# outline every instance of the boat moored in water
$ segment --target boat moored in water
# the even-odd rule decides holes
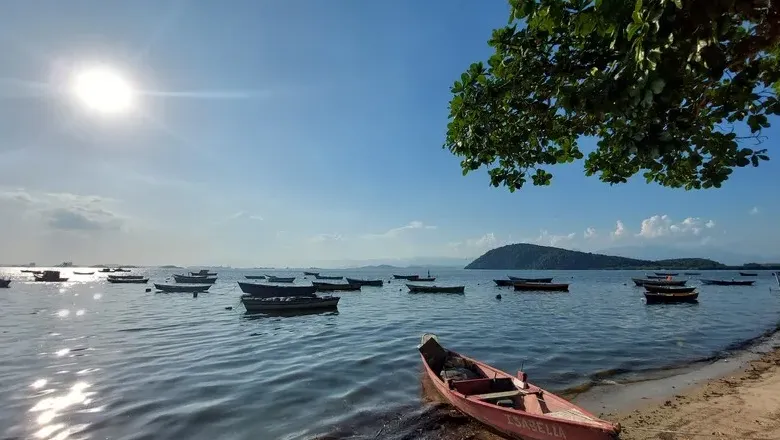
[[[342,283],[336,283],[320,282],[312,281],[312,285],[319,291],[360,291],[362,286],[360,284]]]
[[[568,401],[537,386],[527,382],[527,374],[520,372],[513,376],[481,362],[442,347],[435,335],[424,334],[418,347],[426,374],[437,390],[451,405],[468,416],[512,438],[531,440],[551,440],[555,439],[584,440],[615,440],[620,432],[620,425],[601,419]]]
[[[739,275],[745,277],[755,277],[759,275],[757,273],[747,272],[739,272]]]
[[[80,272],[74,271],[73,274],[76,275],[94,275],[95,272]]]
[[[635,284],[640,287],[647,285],[672,286],[684,286],[688,280],[682,280],[654,279],[650,279],[632,278]]]
[[[701,282],[706,285],[732,286],[751,286],[756,282],[753,280],[719,280],[705,279],[701,279]]]
[[[0,288],[8,288],[10,287],[11,279],[0,279]]]
[[[343,276],[328,276],[317,274],[318,275],[314,275],[316,279],[321,280],[340,280],[344,278]]]
[[[175,292],[188,292],[186,293],[204,292],[208,290],[213,285],[209,284],[162,284],[154,283],[155,288],[159,291],[172,293]]]
[[[34,274],[34,280],[38,282],[65,282],[69,280],[67,278],[60,277],[60,271],[46,270],[39,274]]]
[[[216,277],[218,274],[215,272],[211,272],[207,269],[202,269],[197,272],[189,272],[191,276],[197,276]]]
[[[682,293],[670,293],[650,292],[648,291],[644,293],[647,304],[657,304],[680,303],[693,303],[698,302],[698,292]]]
[[[465,286],[432,286],[422,285],[406,284],[407,288],[409,289],[409,293],[448,293],[461,294],[465,293]]]
[[[510,279],[493,279],[494,283],[498,286],[503,287],[509,287],[513,286],[516,281],[514,281]]]
[[[106,279],[109,283],[118,284],[146,284],[149,280],[149,278],[114,278],[110,277]]]
[[[216,277],[200,276],[193,276],[174,274],[173,277],[176,283],[191,284],[214,284],[217,279]]]
[[[645,285],[644,287],[647,292],[655,293],[676,294],[693,293],[696,289],[696,287],[689,287],[667,286]]]
[[[305,296],[314,297],[316,292],[316,287],[312,285],[310,286],[281,286],[243,282],[239,281],[238,284],[243,293],[253,296],[263,298],[294,296]]]
[[[553,279],[552,277],[534,278],[526,278],[520,277],[508,276],[509,280],[516,281],[530,283],[551,283]]]
[[[569,292],[569,284],[559,283],[554,284],[552,283],[542,283],[536,282],[532,283],[528,282],[514,282],[514,291],[546,291],[565,292]]]
[[[266,312],[289,311],[328,310],[337,309],[337,307],[340,297],[294,296],[259,298],[251,295],[242,295],[241,300],[247,312]]]
[[[319,275],[319,272],[313,272],[305,271],[303,272],[305,276],[315,276]]]
[[[395,279],[401,279],[411,281],[415,281],[421,277],[418,275],[400,275],[394,274],[393,277]]]
[[[277,283],[293,283],[295,279],[295,277],[279,277],[268,275],[266,275],[266,279],[268,282]]]
[[[383,285],[383,280],[379,279],[374,280],[356,279],[345,277],[346,281],[350,284],[355,284],[363,286],[382,287]]]
[[[245,275],[245,278],[248,279],[266,279],[266,276],[264,275]]]
[[[108,275],[107,279],[120,279],[120,280],[124,279],[126,280],[141,279],[145,278],[144,276],[140,275]]]
[[[678,273],[657,272],[654,272],[656,276],[661,276],[665,277],[670,276],[677,276],[680,274]]]

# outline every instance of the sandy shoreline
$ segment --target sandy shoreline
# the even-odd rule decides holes
[[[732,364],[730,373],[708,380],[671,390],[674,394],[659,399],[660,395],[640,398],[646,403],[642,406],[603,413],[604,418],[621,423],[623,430],[621,440],[681,440],[709,438],[756,440],[780,439],[780,346],[775,344],[762,354],[753,353],[752,359]],[[664,390],[668,393],[669,389],[663,386],[655,387]],[[591,400],[591,408],[596,409]]]

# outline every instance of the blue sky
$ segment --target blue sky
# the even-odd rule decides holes
[[[582,174],[582,162],[553,168],[553,186],[515,192],[490,187],[484,171],[462,177],[458,159],[443,149],[451,84],[469,64],[491,54],[486,43],[492,29],[505,24],[508,10],[505,0],[372,2],[348,0],[330,2],[237,0],[228,3],[170,0],[121,2],[24,0],[0,2],[0,226],[7,232],[0,254],[0,262],[122,262],[152,264],[306,265],[332,261],[474,256],[503,243],[523,241],[587,250],[632,246],[682,246],[686,253],[706,254],[717,249],[768,257],[780,254],[777,219],[778,159],[754,169],[737,170],[721,190],[689,192],[646,185],[642,179],[612,188]],[[106,65],[124,74],[139,92],[136,108],[127,115],[94,115],[77,106],[68,91],[73,72],[94,65]],[[777,125],[766,131],[770,153],[779,134]],[[620,220],[623,233],[614,234]]]

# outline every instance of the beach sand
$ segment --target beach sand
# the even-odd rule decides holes
[[[603,414],[604,418],[621,423],[623,429],[621,440],[689,440],[709,438],[749,440],[753,439],[780,440],[780,346],[775,346],[772,350],[749,362],[736,372],[684,389],[660,402],[656,401],[629,411]]]

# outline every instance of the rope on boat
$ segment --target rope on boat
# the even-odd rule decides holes
[[[622,427],[623,430],[628,431],[635,430],[656,433],[678,434],[682,435],[715,438],[737,439],[744,440],[776,440],[764,437],[756,437],[741,435],[736,435],[719,433],[715,435],[711,434],[689,432],[683,431],[667,430],[633,427]]]

